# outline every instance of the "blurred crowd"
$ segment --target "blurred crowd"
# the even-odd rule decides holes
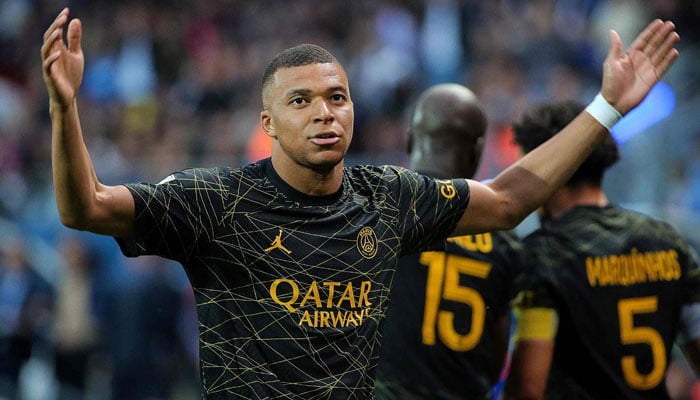
[[[609,28],[617,30],[626,45],[654,17],[673,20],[679,28],[681,58],[663,81],[671,88],[670,116],[648,123],[621,143],[622,161],[608,174],[607,189],[612,201],[672,221],[696,244],[700,244],[700,147],[700,0],[687,0],[200,0],[191,2],[179,0],[76,1],[0,0],[0,285],[0,400],[19,390],[25,398],[77,399],[86,393],[96,399],[196,399],[197,328],[191,291],[180,267],[158,258],[125,259],[112,239],[68,230],[60,224],[54,203],[50,161],[51,129],[39,58],[43,32],[64,5],[82,22],[86,70],[78,100],[85,138],[101,180],[108,184],[139,180],[157,181],[173,171],[187,167],[244,164],[266,156],[270,143],[259,133],[260,81],[267,63],[279,50],[303,42],[314,42],[330,50],[347,69],[355,108],[355,135],[347,163],[405,163],[404,136],[407,112],[418,93],[431,84],[457,81],[470,87],[482,101],[489,118],[488,142],[478,178],[490,178],[519,157],[508,126],[526,106],[543,99],[577,99],[588,103],[600,88],[601,64],[609,46]]]

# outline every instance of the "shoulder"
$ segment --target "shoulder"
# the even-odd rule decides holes
[[[344,174],[354,188],[365,187],[376,190],[382,187],[400,186],[408,184],[411,185],[419,180],[420,175],[404,167],[393,165],[357,165],[344,168]]]
[[[417,176],[417,173],[401,166],[393,165],[368,165],[365,164],[361,165],[357,165],[349,167],[345,167],[345,172],[348,176],[363,179],[391,179],[395,177],[399,177],[405,175]]]
[[[177,183],[181,185],[187,186],[204,182],[221,182],[240,179],[245,176],[252,177],[263,175],[262,169],[256,164],[251,164],[241,167],[231,167],[225,166],[213,167],[189,168],[173,172],[159,181],[157,185],[172,183]]]
[[[620,207],[609,207],[610,212],[617,212],[617,215],[624,218],[620,225],[626,226],[631,230],[635,230],[641,234],[651,238],[660,238],[683,242],[685,242],[685,239],[678,228],[669,222],[642,212]]]

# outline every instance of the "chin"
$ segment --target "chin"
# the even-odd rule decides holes
[[[338,155],[330,157],[319,157],[309,161],[307,165],[310,169],[320,172],[329,172],[337,166],[342,163],[345,155],[336,156]]]

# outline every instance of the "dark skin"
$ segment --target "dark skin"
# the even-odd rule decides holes
[[[696,338],[684,345],[682,349],[696,375],[696,376],[700,377],[700,338]]]
[[[487,125],[486,116],[475,95],[466,87],[456,84],[442,84],[431,87],[421,94],[413,112],[408,137],[409,167],[413,170],[435,177],[450,178],[459,177],[472,178],[476,172],[482,155]],[[510,319],[507,313],[499,319],[496,326],[488,333],[493,336],[494,347],[491,353],[495,355],[490,376],[498,376],[505,362],[508,346]]]
[[[482,152],[487,123],[485,115],[474,94],[464,86],[453,84],[436,85],[425,91],[418,100],[412,119],[407,142],[410,161],[410,168],[433,176],[444,177],[464,177],[471,178],[476,172]]]

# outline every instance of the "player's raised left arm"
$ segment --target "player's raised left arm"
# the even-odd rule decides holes
[[[640,33],[629,48],[623,52],[621,39],[615,31],[610,31],[610,48],[603,65],[603,76],[600,94],[587,108],[559,133],[523,157],[486,184],[469,181],[472,194],[470,203],[453,234],[462,234],[511,229],[537,208],[567,181],[594,148],[600,144],[616,121],[640,103],[668,70],[679,55],[675,45],[680,40],[673,23],[656,20],[650,23],[644,31]]]

